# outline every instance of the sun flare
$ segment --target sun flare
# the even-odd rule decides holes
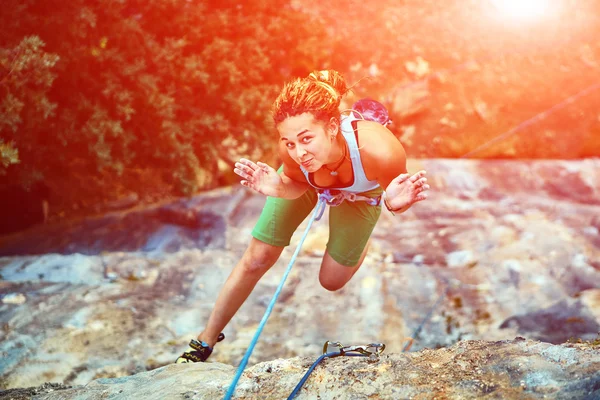
[[[534,18],[542,16],[547,12],[550,4],[550,0],[491,0],[493,4],[499,12],[507,16],[520,19],[523,18]]]

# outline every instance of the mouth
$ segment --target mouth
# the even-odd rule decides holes
[[[314,159],[310,159],[306,161],[302,161],[300,164],[304,167],[307,168],[312,164],[313,160]]]

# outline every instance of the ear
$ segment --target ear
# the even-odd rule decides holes
[[[339,130],[339,123],[338,119],[332,117],[327,125],[327,130],[329,134],[334,136],[338,134]]]

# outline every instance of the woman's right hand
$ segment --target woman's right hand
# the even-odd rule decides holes
[[[241,184],[254,190],[257,192],[267,196],[280,197],[283,189],[283,183],[281,178],[277,171],[265,163],[259,162],[255,163],[242,157],[235,165],[234,172],[242,178]]]

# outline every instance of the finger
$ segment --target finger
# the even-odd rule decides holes
[[[259,168],[258,167],[254,162],[245,158],[241,158],[238,162],[254,170],[255,169]]]
[[[410,177],[410,181],[414,183],[415,182],[422,178],[426,175],[426,171],[424,170],[420,170],[422,171],[419,171]]]
[[[249,181],[245,180],[241,180],[240,183],[241,184],[246,187],[254,190],[254,189],[252,185]]]
[[[244,186],[249,188],[258,192],[258,191],[254,185],[250,182],[246,180],[243,180],[239,182]]]
[[[250,175],[254,174],[255,171],[260,170],[259,166],[256,164],[250,161],[246,162],[248,163],[237,162],[234,166],[244,171],[248,174]]]
[[[243,178],[246,180],[251,180],[253,176],[251,173],[247,173],[245,170],[238,168],[234,168],[234,173]]]
[[[406,173],[407,174],[401,174],[394,178],[391,183],[400,184],[410,177],[410,174]]]
[[[269,172],[274,169],[267,164],[266,164],[262,162],[257,162],[257,166],[266,172]]]
[[[234,173],[241,176],[241,177],[248,178],[252,176],[254,174],[255,170],[248,166],[240,162],[236,162],[234,166]]]
[[[254,170],[250,167],[241,163],[242,162],[236,162],[234,166],[234,172],[236,168],[237,169],[245,172],[249,174],[251,174],[253,171]]]
[[[425,185],[421,187],[415,189],[415,193],[418,194],[422,193],[430,189],[429,185]]]
[[[425,185],[427,181],[427,178],[422,178],[413,183],[417,187],[421,187]]]
[[[429,197],[428,196],[426,193],[421,193],[415,197],[415,202],[417,202],[425,200]]]

